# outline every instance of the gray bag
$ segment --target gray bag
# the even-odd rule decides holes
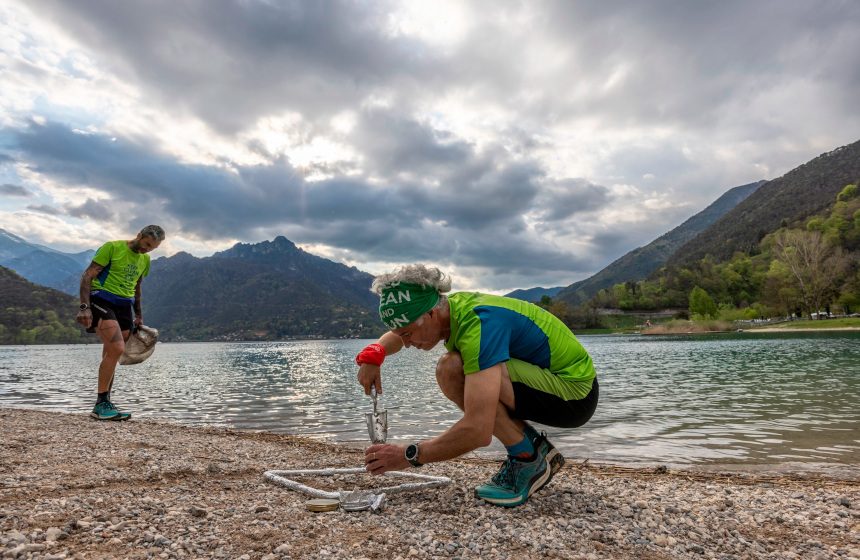
[[[133,331],[125,345],[125,350],[119,360],[119,365],[131,365],[140,363],[144,361],[153,353],[158,337],[158,330],[144,325],[141,325]]]

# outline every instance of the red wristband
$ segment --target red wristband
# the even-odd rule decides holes
[[[384,347],[378,343],[374,343],[365,347],[356,357],[356,362],[358,365],[365,364],[370,364],[378,366],[382,365],[386,355]]]

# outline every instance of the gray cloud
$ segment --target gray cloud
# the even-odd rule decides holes
[[[298,243],[321,243],[377,261],[433,260],[489,271],[488,280],[532,277],[546,286],[560,276],[572,281],[668,230],[734,185],[779,175],[824,151],[855,140],[860,121],[855,98],[860,86],[860,3],[777,0],[684,3],[666,0],[627,3],[536,1],[528,4],[480,1],[464,4],[476,14],[461,42],[440,46],[388,32],[393,3],[225,1],[145,2],[34,0],[23,4],[41,19],[51,20],[85,49],[101,70],[141,90],[148,109],[203,119],[229,142],[265,117],[298,112],[305,139],[336,138],[354,151],[360,163],[314,163],[300,169],[253,139],[248,146],[267,161],[259,165],[191,166],[157,150],[146,138],[129,139],[115,122],[116,143],[98,134],[75,134],[70,124],[52,122],[6,133],[15,139],[17,163],[68,185],[85,185],[102,191],[116,206],[90,200],[70,206],[70,212],[143,224],[164,219],[177,231],[199,240],[246,239],[265,231],[282,231]],[[619,183],[656,201],[685,202],[687,206],[648,211],[649,222],[628,224],[622,232],[598,222],[600,212],[639,203],[611,194]],[[358,117],[347,135],[332,129],[331,118],[345,110]],[[469,116],[438,114],[437,100],[451,100]],[[455,132],[458,118],[479,132]],[[311,170],[326,174],[325,181],[305,180]],[[571,238],[582,242],[576,250],[568,247]],[[16,161],[0,152],[0,163]]]
[[[106,0],[86,0],[73,5],[56,0],[35,0],[40,13],[66,29],[87,46],[109,58],[116,73],[140,83],[175,111],[190,111],[226,133],[243,129],[262,115],[289,110],[299,111],[310,120],[352,105],[367,94],[390,86],[409,87],[425,86],[446,73],[445,66],[436,54],[413,40],[383,34],[389,11],[386,1],[371,4],[341,1],[227,2],[157,0],[145,3],[119,3]]]
[[[610,201],[609,191],[605,187],[593,184],[583,179],[570,179],[546,184],[541,190],[538,202],[538,209],[543,219],[548,222],[555,222],[565,220],[578,213],[586,213],[601,209],[607,205]]]
[[[19,149],[35,171],[65,183],[78,184],[102,190],[113,202],[91,200],[65,208],[71,216],[127,222],[146,222],[167,215],[181,232],[203,239],[246,238],[260,228],[279,228],[296,242],[325,244],[357,252],[375,260],[425,259],[455,261],[459,264],[526,271],[539,261],[543,270],[584,271],[591,263],[587,259],[579,258],[525,230],[522,215],[532,210],[537,190],[538,167],[501,161],[485,166],[481,172],[469,175],[471,182],[436,188],[418,182],[380,185],[358,178],[343,178],[312,182],[305,181],[283,160],[264,165],[235,167],[231,170],[179,163],[145,145],[97,135],[76,133],[61,125],[31,123],[28,129],[14,132]],[[587,205],[585,192],[579,192],[577,200]],[[483,158],[469,151],[468,157]]]
[[[47,205],[28,205],[27,209],[40,213],[54,216],[58,216],[64,213],[54,207]]]
[[[22,197],[29,197],[33,194],[27,189],[19,185],[10,184],[6,183],[7,184],[0,184],[0,194],[9,196]]]
[[[79,205],[66,205],[66,212],[71,216],[79,218],[88,218],[100,222],[109,222],[114,220],[114,213],[110,205],[103,202],[91,199],[87,199],[85,202]]]

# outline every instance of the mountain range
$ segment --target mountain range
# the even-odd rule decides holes
[[[158,327],[163,338],[170,340],[277,340],[287,338],[373,337],[383,333],[377,314],[378,299],[369,291],[373,277],[366,272],[307,253],[280,235],[273,240],[255,244],[238,244],[227,250],[201,259],[184,252],[152,261],[150,276],[142,283],[144,322]]]
[[[540,302],[544,296],[551,298],[553,298],[564,288],[560,286],[560,287],[547,288],[539,287],[527,289],[518,289],[504,295],[504,296],[518,299],[529,302]]]
[[[23,278],[13,270],[0,266],[0,299],[3,303],[0,307],[0,344],[67,343],[86,342],[90,341],[75,321],[78,305],[78,298],[51,288],[37,285]]]
[[[88,250],[77,253],[65,253],[49,247],[32,243],[3,229],[0,229],[0,266],[16,271],[19,275],[36,284],[53,288],[72,295],[78,295],[81,275],[96,251]]]
[[[594,275],[584,280],[576,282],[560,290],[555,298],[571,305],[578,305],[590,299],[601,290],[623,282],[644,279],[664,265],[678,249],[705,230],[747,198],[766,182],[759,181],[732,188],[707,207],[667,233],[648,244],[633,250],[616,260]]]
[[[254,245],[241,243],[204,259],[185,253],[153,259],[151,274],[143,283],[143,308],[146,323],[158,327],[164,340],[272,340],[296,338],[375,337],[383,332],[376,313],[377,299],[369,290],[373,277],[366,272],[305,252],[283,236]],[[602,289],[620,283],[642,280],[656,271],[705,256],[724,259],[737,251],[755,252],[760,238],[784,226],[801,227],[809,217],[831,207],[839,190],[860,178],[860,141],[822,155],[772,181],[761,181],[732,188],[707,208],[644,247],[633,250],[588,279],[560,288],[534,288],[512,292],[512,296],[538,302],[543,295],[577,306]],[[22,307],[9,316],[0,316],[0,334],[16,328],[23,340],[46,341],[47,333],[66,338],[76,309],[76,299],[29,282],[62,288],[76,295],[78,279],[93,253],[89,251],[70,254],[32,243],[0,229],[0,283],[0,296],[26,299],[28,291],[39,294],[28,311]],[[40,320],[51,329],[35,330]]]
[[[823,154],[776,179],[766,182],[747,198],[723,215],[710,226],[677,250],[666,263],[670,266],[688,265],[708,255],[719,261],[729,259],[735,251],[752,252],[757,250],[758,243],[765,235],[778,229],[782,226],[799,226],[808,218],[823,212],[832,205],[837,195],[846,185],[856,183],[860,177],[860,140]]]

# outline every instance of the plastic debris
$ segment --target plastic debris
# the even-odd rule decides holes
[[[119,364],[124,365],[131,365],[141,363],[151,356],[154,351],[158,338],[158,330],[144,325],[139,325],[131,334],[125,345],[125,349],[119,360]]]

